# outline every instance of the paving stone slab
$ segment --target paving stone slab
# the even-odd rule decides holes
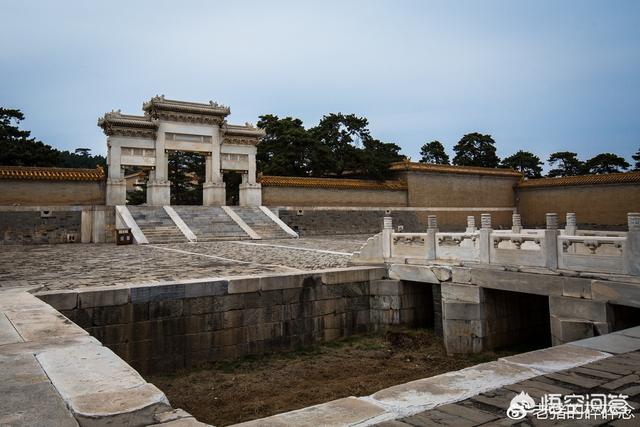
[[[570,368],[610,357],[611,355],[605,352],[577,346],[572,345],[561,345],[498,359],[506,362],[528,367],[543,372],[553,372]]]
[[[621,375],[613,374],[608,372],[600,371],[588,368],[578,367],[579,368],[574,368],[570,371],[574,372],[589,376],[593,376],[593,377],[611,380],[615,380],[621,378]]]
[[[0,386],[0,426],[61,427],[77,427],[78,425],[72,414],[67,408],[63,400],[49,381],[43,381],[30,384],[26,382],[21,385]]]
[[[574,391],[570,389],[538,380],[539,377],[524,381],[520,383],[518,383],[526,386],[530,386],[543,391],[549,394],[569,394]]]
[[[437,408],[439,411],[454,415],[456,415],[474,422],[477,424],[482,424],[500,418],[496,415],[467,405],[461,404],[447,404],[449,405],[444,405]]]
[[[573,373],[568,372],[566,373],[551,373],[544,376],[548,378],[565,383],[574,385],[582,388],[589,389],[594,388],[602,384],[607,380],[589,378]]]
[[[640,382],[640,377],[634,374],[632,375],[628,375],[620,378],[613,381],[602,384],[602,387],[608,390],[614,390],[629,384]]]
[[[501,410],[506,411],[508,408],[513,397],[519,393],[502,388],[485,393],[474,396],[470,399],[473,401],[494,407]]]
[[[345,427],[350,426],[370,420],[386,414],[383,408],[354,397],[348,397],[317,405],[265,418],[234,425],[237,427],[321,427],[319,426]]]
[[[0,312],[0,346],[2,345],[14,343],[23,342],[23,340],[10,321],[9,321],[4,313]]]
[[[640,339],[620,334],[608,334],[573,342],[572,341],[571,345],[598,350],[605,352],[617,354],[640,350]]]
[[[62,337],[80,335],[88,335],[88,333],[51,307],[49,305],[42,303],[44,305],[37,308],[12,311],[7,311],[4,313],[15,329],[25,341],[36,341],[40,339],[54,337]]]
[[[505,362],[496,361],[478,365],[458,371],[450,372],[432,377],[414,381],[384,389],[368,397],[393,412],[410,414],[433,408],[440,405],[461,401],[482,392],[540,375],[538,371],[527,367]]]
[[[478,423],[455,415],[439,411],[438,409],[424,412],[402,419],[404,422],[417,427],[431,427],[435,426],[454,427],[472,427]]]

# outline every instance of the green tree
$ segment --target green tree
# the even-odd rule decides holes
[[[360,148],[365,140],[370,138],[367,119],[351,114],[347,115],[340,113],[330,113],[322,118],[316,127],[309,129],[310,134],[316,142],[320,144],[319,151],[315,156],[312,168],[315,175],[330,175],[341,176],[346,172],[355,172],[361,164]]]
[[[83,168],[94,168],[99,165],[106,168],[106,159],[102,156],[92,156],[89,149],[83,148],[77,149],[75,153],[57,150],[35,139],[30,137],[30,131],[22,130],[17,126],[24,118],[23,112],[16,109],[8,109],[0,107],[0,165],[58,167]]]
[[[198,153],[177,151],[169,153],[168,160],[168,177],[171,183],[171,204],[182,205],[202,205],[202,191],[205,174],[205,160],[204,156]]]
[[[454,148],[455,156],[453,160],[453,165],[468,166],[475,166],[495,168],[499,165],[500,160],[496,153],[495,142],[491,136],[474,132],[464,135]]]
[[[551,154],[547,161],[553,168],[549,171],[547,176],[551,177],[566,176],[572,176],[581,174],[584,168],[584,163],[577,158],[577,153],[565,151],[566,152],[556,152]]]
[[[639,171],[640,171],[640,149],[638,149],[638,150],[632,157],[635,162],[635,165],[634,170]]]
[[[501,166],[514,169],[515,170],[522,173],[526,178],[537,178],[541,177],[542,167],[543,163],[537,155],[527,151],[520,150],[516,153],[503,159],[501,163]]]
[[[621,172],[629,168],[630,164],[623,158],[613,153],[602,153],[597,155],[585,162],[584,172],[588,174],[603,174]]]
[[[49,146],[30,137],[30,131],[22,130],[18,127],[19,123],[25,118],[21,110],[0,108],[0,165],[33,166],[44,166],[48,167],[59,166],[62,161],[61,153]]]
[[[353,177],[383,179],[389,175],[389,164],[403,159],[399,153],[400,147],[395,144],[383,142],[372,137],[368,128],[367,118],[358,117],[353,114],[331,113],[323,117],[317,126],[306,130],[302,121],[293,117],[280,118],[274,115],[262,115],[257,125],[266,131],[266,135],[258,146],[257,159],[258,170],[268,175],[338,177],[348,174]]]
[[[435,140],[424,144],[421,148],[420,154],[421,156],[420,163],[441,164],[449,164],[449,157],[446,153],[443,145],[439,141]]]
[[[393,143],[385,143],[373,138],[369,137],[363,141],[363,149],[360,154],[360,165],[359,169],[364,177],[381,181],[389,177],[390,173],[389,167],[391,163],[400,161],[404,158],[400,153],[400,147]]]
[[[287,176],[307,176],[311,171],[311,163],[316,154],[313,140],[300,119],[289,117],[281,119],[274,115],[261,115],[257,126],[265,130],[266,134],[257,148],[257,166],[259,170],[268,175]]]

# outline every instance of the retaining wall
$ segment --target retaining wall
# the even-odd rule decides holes
[[[382,280],[386,273],[384,268],[347,268],[309,273],[203,280],[194,280],[165,284],[43,293],[37,295],[91,334],[142,373],[165,372],[179,368],[195,366],[204,362],[233,359],[247,355],[294,349],[300,346],[333,340],[359,332],[368,332],[391,324],[424,325],[428,322],[430,288],[420,284],[401,284],[397,281]]]

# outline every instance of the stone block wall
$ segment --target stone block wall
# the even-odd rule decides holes
[[[398,226],[402,226],[404,232],[425,232],[427,228],[428,215],[437,215],[438,226],[441,231],[464,231],[467,223],[467,217],[471,215],[476,216],[476,223],[480,225],[480,214],[485,211],[475,209],[457,210],[448,211],[423,209],[347,208],[296,208],[272,208],[286,224],[302,236],[348,234],[367,234],[372,235],[381,231],[383,217],[391,215],[394,229],[398,231]],[[498,229],[510,228],[513,210],[505,207],[504,210],[491,211],[493,228]]]
[[[332,340],[360,332],[372,331],[393,324],[417,325],[424,322],[426,294],[422,285],[404,285],[395,281],[377,281],[386,275],[385,268],[348,268],[317,273],[248,277],[225,280],[193,280],[176,283],[134,287],[94,289],[42,293],[38,296],[85,329],[142,373],[168,371],[212,361],[234,359],[242,356],[294,349],[298,347]]]
[[[384,209],[366,209],[361,210],[345,209],[330,210],[326,209],[303,209],[301,213],[296,209],[278,209],[278,214],[281,220],[302,236],[342,234],[367,234],[372,235],[381,232],[383,217],[392,215],[395,229],[400,225],[404,227],[404,231],[411,232],[425,231],[426,226],[421,224],[415,211],[388,211]]]
[[[74,243],[115,243],[115,209],[103,206],[0,206],[0,245],[27,244],[56,244],[69,243],[67,237],[70,234]]]
[[[73,235],[76,243],[80,243],[81,237],[81,211],[59,210],[52,210],[42,211],[0,211],[0,244],[6,245],[17,244],[42,244],[67,243],[67,235]]]

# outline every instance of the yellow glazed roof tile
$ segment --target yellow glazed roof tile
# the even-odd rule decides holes
[[[0,179],[19,180],[44,180],[67,181],[100,181],[104,179],[105,175],[103,168],[99,166],[95,169],[58,168],[36,167],[14,166],[0,166]]]

